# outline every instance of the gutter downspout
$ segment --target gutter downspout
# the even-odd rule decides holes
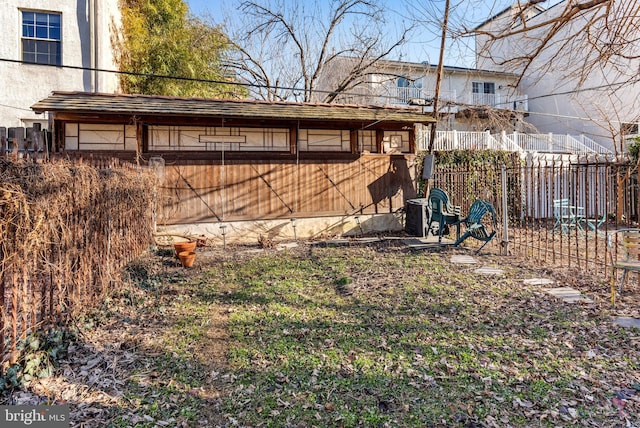
[[[88,13],[89,23],[89,33],[91,78],[90,80],[91,84],[90,92],[99,92],[98,71],[97,72],[98,65],[99,41],[98,8],[99,0],[88,0],[89,9]]]

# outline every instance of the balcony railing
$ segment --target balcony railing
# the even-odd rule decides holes
[[[502,133],[492,134],[487,131],[481,132],[455,131],[436,131],[436,138],[432,149],[441,151],[452,150],[479,150],[488,149],[521,152],[527,152],[585,154],[609,154],[613,153],[612,149],[603,146],[583,135],[553,134],[528,134],[515,132],[511,134]],[[429,132],[422,132],[417,137],[419,150],[427,150],[429,145]]]
[[[509,94],[511,95],[497,94],[471,93],[464,95],[459,95],[454,91],[442,91],[440,95],[440,100],[439,104],[443,108],[448,105],[450,108],[452,103],[456,106],[456,111],[466,105],[479,106],[485,105],[493,108],[520,111],[524,112],[528,111],[528,99],[527,95],[521,94]],[[435,91],[419,88],[403,87],[401,88],[391,88],[389,97],[390,97],[389,103],[397,105],[408,105],[414,100],[431,101],[435,95]]]
[[[429,111],[432,101],[435,96],[435,90],[428,90],[420,88],[403,87],[401,88],[392,88],[389,97],[389,103],[397,105],[409,105],[419,100],[426,103],[426,107],[425,111]],[[440,102],[441,106],[445,106],[449,102],[455,102],[456,98],[457,98],[456,91],[442,91],[440,94]]]
[[[463,98],[461,101],[465,104],[477,106],[484,105],[489,106],[493,108],[519,111],[528,112],[528,99],[527,95],[518,93],[509,95],[501,94],[472,93]]]

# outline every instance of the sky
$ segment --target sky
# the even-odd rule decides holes
[[[440,37],[440,29],[435,25],[427,23],[431,20],[443,16],[444,0],[380,0],[388,11],[389,33],[391,35],[406,22],[409,15],[419,18],[422,24],[416,29],[406,45],[392,57],[387,59],[414,62],[428,62],[435,65],[439,60]],[[451,26],[455,25],[463,20],[472,27],[507,7],[516,0],[451,0],[451,5],[456,5],[451,17]],[[216,24],[225,24],[225,20],[232,20],[239,14],[235,10],[235,5],[239,4],[242,0],[185,0],[194,15],[200,17],[208,17]],[[455,43],[448,41],[445,50],[445,65],[468,67],[473,67],[474,49],[473,39],[467,38]],[[300,2],[314,3],[318,1],[327,4],[329,0],[296,0]],[[542,7],[548,7],[559,0],[549,0],[542,3]]]

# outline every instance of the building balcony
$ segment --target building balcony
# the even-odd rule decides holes
[[[495,94],[473,93],[459,94],[455,91],[441,91],[439,105],[442,112],[456,113],[471,106],[487,106],[493,108],[518,111],[523,112],[528,112],[528,97],[524,94]],[[387,103],[397,106],[410,105],[423,105],[425,112],[433,111],[432,106],[432,101],[435,95],[435,91],[418,88],[391,88],[388,96]]]

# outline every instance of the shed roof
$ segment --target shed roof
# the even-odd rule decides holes
[[[139,95],[109,94],[78,92],[53,92],[50,96],[34,104],[31,108],[37,113],[50,112],[63,112],[79,114],[85,113],[116,114],[148,115],[186,117],[216,117],[250,119],[283,120],[362,121],[414,123],[429,123],[435,121],[433,117],[413,108],[396,108],[332,104],[269,102],[250,100],[228,100]]]

